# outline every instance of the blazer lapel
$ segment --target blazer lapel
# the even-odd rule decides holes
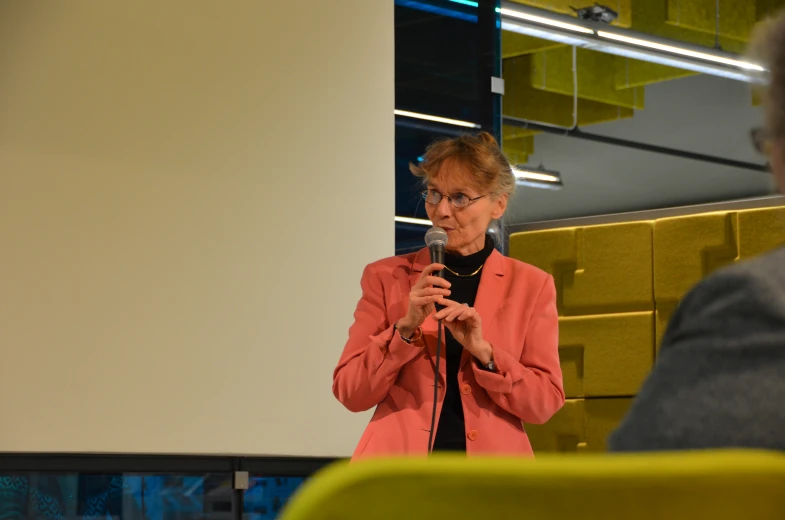
[[[506,285],[504,279],[504,256],[495,249],[485,262],[474,306],[482,319],[483,329],[483,337],[487,338],[489,330],[504,299]],[[464,349],[460,364],[461,369],[472,356]]]

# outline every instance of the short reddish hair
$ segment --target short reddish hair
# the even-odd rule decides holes
[[[468,134],[453,138],[440,139],[429,145],[419,165],[410,164],[410,171],[426,183],[435,177],[443,164],[447,161],[456,161],[466,168],[471,183],[482,191],[497,194],[506,193],[511,196],[515,189],[515,177],[509,162],[503,153],[494,137],[489,132],[481,132],[477,134]]]

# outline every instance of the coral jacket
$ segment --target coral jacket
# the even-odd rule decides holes
[[[522,423],[542,424],[563,406],[564,396],[558,350],[558,323],[555,285],[552,277],[539,269],[494,251],[485,262],[474,306],[482,318],[484,338],[492,345],[495,373],[482,369],[467,351],[463,352],[458,375],[465,420],[468,455],[488,454],[532,456],[532,448]],[[437,322],[431,314],[423,323],[423,338],[408,345],[392,327],[408,310],[408,293],[430,261],[429,250],[385,259],[366,266],[361,280],[362,296],[357,306],[347,342],[333,376],[333,394],[350,411],[359,412],[377,407],[354,453],[353,459],[377,456],[426,455],[434,400],[434,371],[437,341]],[[446,363],[441,359],[436,427],[444,398],[445,384],[456,384],[446,380]]]

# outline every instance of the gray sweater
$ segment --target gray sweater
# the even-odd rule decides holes
[[[785,450],[785,247],[761,257],[729,267],[705,279],[686,296],[675,313],[664,336],[656,363],[627,416],[609,439],[610,451],[684,450],[729,447],[748,447]]]

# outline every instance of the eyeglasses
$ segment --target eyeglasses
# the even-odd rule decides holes
[[[771,151],[772,141],[769,133],[764,127],[759,127],[751,130],[750,135],[754,148],[760,153],[764,155],[769,155]]]
[[[451,195],[445,195],[434,189],[428,189],[420,193],[425,202],[434,205],[438,205],[443,198],[447,198],[448,202],[454,207],[458,209],[464,208],[482,198],[487,196],[487,194],[472,198],[462,193],[458,193]]]

